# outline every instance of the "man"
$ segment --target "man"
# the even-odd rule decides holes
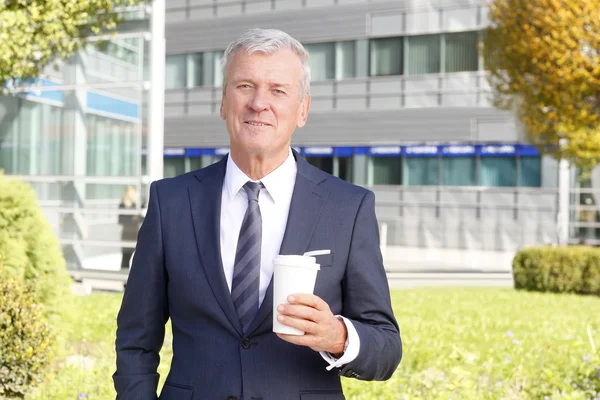
[[[230,45],[223,56],[224,81],[221,113],[230,136],[230,155],[214,165],[174,178],[152,183],[147,216],[141,228],[134,259],[119,316],[116,345],[117,367],[114,380],[119,399],[155,399],[158,380],[157,368],[167,320],[171,319],[173,334],[173,358],[169,375],[159,398],[167,400],[288,400],[343,399],[339,375],[366,380],[388,380],[401,360],[400,334],[393,313],[379,246],[373,192],[344,182],[311,166],[290,149],[292,132],[306,123],[310,103],[308,55],[300,43],[281,31],[252,29]],[[281,323],[306,331],[304,337],[272,333],[272,261],[277,254],[297,254],[320,249],[330,249],[332,254],[317,257],[320,268],[313,294],[299,293],[288,297],[289,304],[280,305]]]

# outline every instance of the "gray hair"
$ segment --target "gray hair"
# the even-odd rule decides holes
[[[289,49],[293,51],[300,59],[302,66],[302,74],[300,84],[301,91],[300,95],[301,101],[305,96],[310,94],[310,67],[308,61],[308,53],[304,47],[300,42],[281,30],[275,29],[268,29],[254,28],[247,31],[240,37],[229,45],[225,51],[221,61],[221,66],[223,73],[223,91],[227,82],[228,69],[232,59],[236,52],[240,49],[244,49],[250,54],[257,52],[261,52],[270,55],[280,50]]]

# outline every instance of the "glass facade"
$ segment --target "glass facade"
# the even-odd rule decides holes
[[[418,74],[439,73],[440,71],[440,61],[441,57],[440,48],[440,35],[422,35],[420,36],[412,36],[407,38],[407,42],[408,46],[406,52],[406,56],[408,64],[406,73],[412,75]]]
[[[392,146],[393,153],[387,154],[374,153],[369,155],[364,154],[364,147],[314,147],[296,148],[309,163],[326,172],[352,183],[371,185],[439,186],[534,187],[547,186],[556,176],[545,177],[546,185],[542,185],[542,159],[532,146],[525,146],[522,155],[516,152],[501,154],[482,154],[481,148],[489,148],[489,145],[419,145],[435,152],[427,154],[401,154],[398,146]],[[166,149],[164,159],[165,177],[171,177],[204,167],[218,161],[227,153],[227,149]],[[461,153],[443,152],[444,149],[452,146],[468,150]],[[520,145],[491,145],[496,148],[522,146]],[[373,149],[382,150],[379,145]],[[325,155],[322,149],[328,149]]]
[[[485,186],[505,187],[516,186],[516,161],[514,157],[487,157],[481,158],[480,167],[480,185]]]
[[[58,236],[69,268],[92,268],[120,270],[125,252],[132,252],[138,225],[126,227],[123,221],[134,215],[140,221],[145,203],[147,186],[142,175],[142,149],[148,131],[144,111],[148,103],[149,93],[144,87],[145,75],[148,71],[149,49],[148,32],[141,28],[139,32],[133,29],[124,36],[117,33],[110,41],[91,39],[91,43],[70,59],[61,63],[58,70],[47,72],[13,95],[0,96],[0,169],[31,184],[36,191],[43,210]],[[184,57],[170,58],[167,67],[170,86],[185,86],[186,66],[179,61]],[[149,18],[142,7],[140,12],[128,12],[130,20]]]
[[[449,186],[476,186],[476,159],[473,157],[443,157],[441,160],[441,184]]]
[[[402,75],[403,71],[403,38],[383,38],[370,41],[370,76]]]
[[[445,43],[445,72],[476,71],[478,70],[478,52],[477,48],[479,39],[478,32],[460,32],[458,33],[450,33],[444,35]]]
[[[402,184],[402,159],[398,157],[374,157],[371,159],[372,171],[372,183],[375,185],[381,184],[390,185],[398,185]]]
[[[61,128],[63,117],[63,108],[49,104],[33,102],[20,97],[0,96],[0,166],[6,174],[17,175],[58,175],[63,173],[63,148],[62,144],[69,139]]]
[[[166,61],[166,65],[165,69],[166,73],[165,88],[168,89],[178,89],[185,88],[187,83],[187,58],[185,54],[179,55],[171,55],[167,56]]]
[[[409,157],[404,159],[404,167],[403,184],[408,185],[438,185],[438,176],[439,172],[438,165],[438,159],[435,157]]]
[[[336,74],[335,78],[339,80],[351,78],[355,77],[357,72],[356,69],[356,41],[345,41],[336,43]]]
[[[541,161],[540,157],[532,156],[522,156],[518,158],[519,164],[519,186],[530,187],[541,187]]]
[[[183,158],[173,158],[169,157],[164,159],[164,176],[168,178],[169,177],[174,177],[182,174],[186,172],[185,159]]]
[[[459,32],[451,33],[396,37],[377,38],[368,40],[369,50],[357,55],[356,40],[349,41],[314,43],[304,44],[309,54],[309,62],[311,69],[311,80],[315,82],[335,79],[340,80],[357,77],[357,64],[363,61],[368,64],[369,76],[419,75],[446,72],[477,71],[479,59],[477,47],[479,32]],[[166,89],[192,88],[202,86],[219,86],[223,83],[220,61],[224,51],[215,51],[211,52],[168,55],[166,59]]]
[[[320,81],[334,79],[336,70],[335,65],[335,57],[336,53],[335,48],[335,43],[319,43],[317,44],[310,44],[305,46],[307,51],[309,52],[309,63],[311,71],[311,81]]]

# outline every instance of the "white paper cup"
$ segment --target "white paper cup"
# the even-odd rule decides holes
[[[304,331],[281,324],[277,319],[279,313],[276,308],[282,304],[289,304],[287,299],[289,295],[296,293],[313,293],[317,275],[320,267],[316,262],[315,257],[304,256],[300,255],[279,255],[273,261],[274,265],[273,325],[273,332],[294,335],[305,335]]]

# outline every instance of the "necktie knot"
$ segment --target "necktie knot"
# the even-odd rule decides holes
[[[246,192],[248,197],[248,201],[258,201],[258,198],[262,184],[261,182],[256,182],[248,181],[244,186],[244,188]]]

